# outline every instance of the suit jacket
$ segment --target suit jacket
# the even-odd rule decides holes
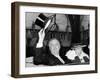
[[[43,48],[35,48],[35,54],[33,60],[34,58],[33,63],[36,65],[42,64],[45,65],[51,65],[49,66],[56,65],[62,65],[63,63],[56,57],[50,52],[49,47],[46,46],[45,48],[41,47]],[[60,57],[64,60],[65,64],[81,64],[81,62],[78,56],[75,57],[75,60],[70,60],[66,55],[67,51],[71,50],[70,49],[70,47],[61,47],[59,54]],[[89,59],[87,57],[83,57],[83,59],[86,61],[84,62],[89,62]]]
[[[55,65],[62,65],[63,63],[56,57],[52,54],[51,53],[49,49],[50,48],[46,46],[45,48],[41,47],[43,48],[37,48],[35,49],[35,53],[33,63],[36,65],[42,64],[47,65],[52,65],[50,66]],[[71,60],[70,60],[65,56],[66,52],[70,49],[66,47],[61,47],[60,51],[59,54],[60,52],[59,56],[64,60],[65,64],[70,63],[71,63]]]

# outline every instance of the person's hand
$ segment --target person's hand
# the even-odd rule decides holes
[[[45,30],[43,29],[41,29],[38,34],[39,36],[39,42],[43,42],[43,41],[45,37]]]

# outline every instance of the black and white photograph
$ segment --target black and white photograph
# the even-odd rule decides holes
[[[38,3],[34,3],[14,2],[16,3],[12,3],[12,57],[11,55],[12,61],[12,76],[17,77],[29,77],[50,76],[61,75],[78,74],[93,73],[97,73],[97,7],[89,6],[68,5],[47,4]]]
[[[25,14],[26,36],[26,63],[26,67],[43,66],[48,66],[65,65],[78,65],[82,64],[84,65],[88,65],[90,61],[90,56],[89,41],[90,35],[89,37],[90,21],[90,16],[88,15],[78,15],[70,14],[48,13],[40,13],[30,12],[26,12]]]

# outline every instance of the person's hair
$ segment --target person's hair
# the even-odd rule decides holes
[[[47,44],[49,47],[50,42],[54,40],[57,40],[59,43],[61,47],[61,41],[60,40],[56,38],[51,38],[53,39],[48,40]]]

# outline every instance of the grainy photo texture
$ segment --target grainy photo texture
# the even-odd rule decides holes
[[[90,22],[90,16],[88,15],[70,14],[48,13],[41,13],[31,12],[27,12],[25,13],[25,17],[26,37],[26,51],[25,66],[27,67],[44,66],[49,66],[64,65],[68,66],[69,65],[88,65],[90,62],[90,55],[89,42],[90,38],[89,34]]]

